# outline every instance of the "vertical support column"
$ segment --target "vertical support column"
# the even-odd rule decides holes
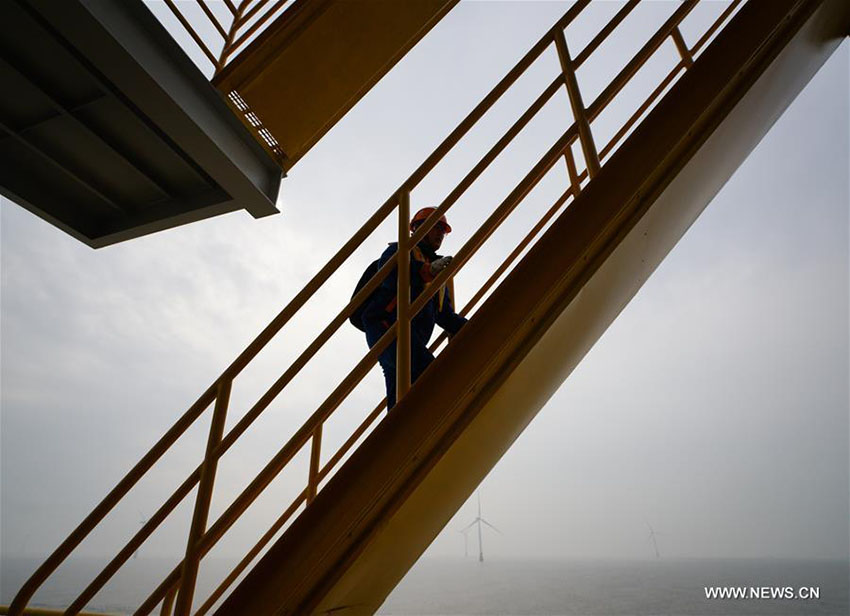
[[[202,467],[195,507],[181,575],[181,582],[175,610],[175,616],[189,616],[191,608],[199,565],[200,555],[198,545],[206,530],[218,459],[213,453],[216,447],[220,444],[223,434],[232,381],[223,380],[218,382],[218,388],[214,412],[211,424],[203,467]]]
[[[321,446],[322,430],[323,424],[319,424],[313,432],[308,480],[308,489],[306,497],[306,501],[308,506],[316,496],[317,490]]]
[[[567,44],[563,30],[559,28],[555,35],[555,42],[573,115],[577,126],[581,145],[590,178],[594,177],[599,171],[600,163],[579,89],[572,60],[569,54]]]
[[[686,68],[690,68],[694,62],[693,57],[685,42],[678,26],[676,26],[671,33],[671,36],[684,63]]]
[[[399,195],[398,240],[397,263],[398,274],[397,285],[397,326],[396,397],[397,402],[406,394],[410,387],[411,381],[410,320],[410,240],[409,228],[410,222],[410,194],[408,190],[402,190]]]
[[[173,586],[167,593],[164,598],[161,607],[160,616],[171,616],[173,608],[174,602],[177,592],[178,586]]]
[[[564,157],[571,186],[573,199],[577,198],[580,191],[581,191],[581,187],[572,150],[572,145],[570,142],[567,146],[564,152]]]

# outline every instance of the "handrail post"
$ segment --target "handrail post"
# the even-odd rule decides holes
[[[571,147],[571,144],[568,144],[564,151],[564,156],[571,187],[573,196],[573,200],[577,198],[581,189],[581,184],[576,167],[575,161]]]
[[[211,423],[203,467],[202,467],[195,507],[188,540],[174,616],[189,616],[192,604],[201,553],[198,548],[199,542],[205,532],[209,513],[218,459],[213,453],[222,439],[232,383],[230,379],[224,379],[219,382],[214,412]]]
[[[410,314],[410,234],[409,230],[410,212],[410,192],[404,188],[399,194],[398,235],[397,264],[398,271],[397,288],[397,318],[396,403],[409,391],[411,381],[411,364],[410,335],[411,331]]]
[[[322,429],[323,424],[319,423],[313,433],[312,439],[311,454],[308,479],[308,486],[306,498],[308,506],[315,497],[317,492],[319,476],[319,467],[321,448]]]
[[[577,126],[581,145],[589,175],[592,179],[600,169],[600,162],[594,142],[576,77],[574,67],[569,53],[565,36],[562,29],[558,29],[555,35],[555,42],[574,119]]]
[[[160,616],[171,616],[178,588],[176,585],[170,589],[164,598],[161,607]]]
[[[684,63],[686,68],[689,68],[693,65],[694,61],[693,57],[685,42],[678,25],[671,31],[671,36],[673,40],[681,58]]]

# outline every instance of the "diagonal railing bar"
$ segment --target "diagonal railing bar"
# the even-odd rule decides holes
[[[9,607],[10,614],[21,613],[26,604],[35,592],[47,578],[88,535],[91,531],[114,507],[140,479],[200,415],[215,397],[215,382],[142,458],[44,562],[23,585]]]
[[[638,121],[644,113],[678,75],[682,70],[686,68],[684,61],[680,61],[674,67],[653,91],[648,99],[635,111],[621,128],[614,135],[600,152],[600,157],[605,158],[628,132]]]
[[[591,0],[579,0],[538,41],[458,125],[398,189],[412,191],[448,152],[516,81],[546,49],[552,42],[554,34],[559,28],[563,28],[573,21],[580,11],[589,4]]]
[[[384,398],[363,421],[345,442],[320,470],[318,476],[320,482],[324,480],[330,472],[371,425],[374,421],[386,407],[386,398]]]
[[[735,10],[744,0],[732,0],[720,15],[706,31],[689,50],[692,55],[696,55],[699,51]]]
[[[284,512],[238,564],[234,569],[206,600],[195,614],[195,616],[204,616],[215,603],[277,533],[301,503],[306,500],[307,488],[305,488],[288,509]],[[363,421],[346,441],[329,460],[318,473],[316,480],[320,483],[353,446],[379,416],[386,406],[386,398],[384,398]]]
[[[234,17],[237,15],[237,9],[232,0],[224,0],[224,2],[228,9]]]
[[[234,23],[237,29],[249,21],[264,6],[270,1],[268,0],[260,0],[252,5],[250,9],[245,12],[237,18]]]
[[[215,66],[215,74],[217,74],[223,69],[227,62],[234,37],[236,36],[238,27],[236,25],[247,5],[247,2],[242,2],[239,7],[232,7],[233,19],[230,27],[224,39],[224,42]]]
[[[277,0],[273,6],[236,39],[229,44],[225,57],[225,61],[237,53],[248,39],[271,19],[288,0]],[[245,19],[239,26],[240,27],[249,20]],[[234,32],[239,29],[237,27]]]
[[[188,20],[179,9],[178,9],[173,0],[165,0],[166,4],[187,32],[192,38],[201,50],[213,65],[213,66],[217,66],[217,61],[214,55],[206,44]]]
[[[266,26],[275,16],[284,17],[288,8],[281,15],[280,10],[286,6],[289,0],[276,0],[271,7],[260,13],[268,5],[270,0],[244,0],[236,5],[233,0],[224,0],[226,6],[233,18],[229,29],[225,27],[206,4],[207,0],[196,0],[204,13],[224,42],[221,52],[217,58],[189,20],[179,9],[174,0],[165,0],[166,4],[213,66],[216,76],[224,69],[232,58],[239,54],[244,46],[258,30]],[[591,0],[578,0],[552,28],[565,27],[589,4]],[[249,22],[260,14],[254,22]]]
[[[243,0],[237,7],[232,0],[224,0],[226,6],[232,17],[229,28],[225,27],[208,5],[208,0],[194,0],[223,41],[221,52],[217,58],[212,52],[210,47],[187,17],[178,7],[175,0],[164,0],[167,6],[196,44],[213,66],[215,74],[219,73],[224,67],[229,59],[247,39],[270,20],[288,0],[276,0],[275,4],[255,21],[243,34],[238,33],[270,0]]]
[[[207,549],[211,548],[214,544],[259,494],[276,476],[280,471],[309,440],[317,427],[326,420],[342,399],[356,384],[354,379],[362,378],[375,364],[379,355],[393,340],[396,331],[389,329],[340,383],[313,414],[268,463],[264,468],[223,513],[198,543]]]
[[[306,500],[307,488],[305,488],[273,524],[269,529],[216,589],[205,601],[195,614],[195,616],[202,616],[208,612],[228,588],[232,584],[283,526]]]
[[[410,238],[410,245],[415,247],[436,223],[472,184],[513,140],[529,122],[555,94],[563,83],[563,76],[558,75],[544,90],[531,105],[466,175],[441,203],[429,217],[424,220]]]
[[[690,64],[683,60],[676,64],[642,104],[630,117],[600,152],[600,158],[605,158],[617,144],[639,120],[646,111],[651,106],[678,75],[681,70],[689,68]],[[691,57],[695,56],[699,49],[712,34],[718,30],[743,0],[732,0],[728,7],[715,19],[703,35],[693,47],[685,48]],[[673,28],[672,32],[678,32],[678,24]]]
[[[511,265],[514,261],[537,235],[574,192],[573,188],[569,187],[557,200],[514,249],[463,308],[457,313],[466,317],[474,307]],[[428,348],[434,353],[449,336],[444,330]]]
[[[544,215],[527,234],[502,263],[485,283],[481,287],[477,293],[473,296],[461,312],[465,317],[469,312],[504,273],[524,250],[561,208],[566,202],[569,197],[575,194],[573,188],[569,186]]]
[[[673,30],[696,5],[698,0],[685,0],[683,2],[617,75],[614,79],[597,97],[587,109],[589,121],[593,121],[601,112],[622,89],[634,75],[663,43]]]
[[[463,308],[459,314],[468,315],[569,201],[580,193],[582,182],[593,179],[593,159],[579,174],[572,155],[572,145],[580,136],[584,145],[593,143],[589,125],[670,36],[682,58],[598,154],[603,162],[677,76],[689,67],[697,52],[725,22],[742,0],[735,0],[689,50],[678,27],[698,0],[685,0],[586,109],[582,103],[574,70],[590,57],[635,7],[636,0],[626,3],[572,61],[563,31],[591,0],[576,2],[511,69],[386,201],[296,295],[67,538],[24,585],[10,606],[10,613],[17,616],[41,584],[211,404],[217,402],[205,458],[73,602],[65,614],[77,614],[192,490],[201,481],[186,556],[135,612],[145,615],[161,603],[161,613],[169,616],[176,597],[180,616],[189,615],[198,563],[300,450],[312,441],[306,487],[197,612],[204,615],[303,503],[309,504],[323,482],[380,415],[387,401],[380,402],[325,464],[321,465],[322,426],[374,366],[378,357],[397,339],[396,353],[403,352],[410,339],[406,324],[462,269],[563,155],[570,184]],[[565,84],[577,118],[587,120],[586,132],[577,119],[555,142],[459,250],[451,264],[436,276],[420,295],[410,300],[406,318],[401,308],[396,324],[366,353],[206,532],[205,527],[216,463],[329,340],[356,308],[362,304],[394,269],[403,276],[409,253]],[[450,192],[431,215],[411,235],[407,232],[409,213],[403,208],[398,209],[399,250],[346,304],[223,438],[223,414],[232,381],[359,247],[409,197],[410,193],[535,61],[554,44],[561,62],[561,71]],[[269,0],[224,1],[235,18],[224,47],[232,43],[240,26],[246,24]],[[286,2],[280,1],[260,17],[266,18]],[[435,351],[445,339],[444,333],[430,346]],[[216,21],[210,10],[199,0],[208,18]]]
[[[200,7],[206,15],[215,28],[221,35],[222,39],[226,39],[227,35],[227,32],[224,27],[219,21],[208,6],[205,0],[196,0],[196,2]]]
[[[563,192],[544,215],[539,220],[480,288],[458,314],[466,317],[482,298],[513,263],[523,251],[537,236],[546,225],[562,207],[570,196],[576,197],[576,190],[571,186]],[[435,342],[436,346],[442,340],[438,338]],[[446,336],[445,332],[440,336]],[[586,177],[586,172],[582,175]]]
[[[84,607],[132,555],[191,491],[200,478],[201,466],[199,466],[150,518],[134,536],[70,605],[66,613],[70,615],[76,613]]]
[[[450,264],[436,276],[428,287],[417,296],[410,309],[412,319],[437,292],[478,250],[489,237],[494,233],[507,217],[551,168],[571,141],[576,138],[577,131],[574,123],[550,148],[464,245],[460,248]]]
[[[577,70],[584,62],[607,38],[614,30],[638,4],[641,0],[629,0],[615,15],[609,22],[585,47],[573,60],[574,69]]]
[[[161,602],[163,602],[163,612],[167,609],[170,614],[170,605],[173,601],[179,585],[180,579],[180,575],[183,563],[181,561],[168,575],[145,601],[140,606],[133,614],[133,616],[146,616]]]

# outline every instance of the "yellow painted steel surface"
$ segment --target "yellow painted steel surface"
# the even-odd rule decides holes
[[[719,37],[724,43],[707,53],[657,107],[505,281],[396,408],[356,452],[220,608],[218,615],[334,613],[371,614],[573,369],[837,45],[850,17],[850,7],[841,0],[776,0],[769,5],[750,3]]]
[[[285,171],[299,159],[417,42],[456,4],[458,0],[299,0],[212,81],[226,96],[235,90],[278,143],[283,157],[273,151]]]

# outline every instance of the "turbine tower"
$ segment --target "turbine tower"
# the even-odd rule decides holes
[[[481,513],[480,492],[477,493],[478,501],[478,514],[475,520],[459,532],[463,532],[466,539],[466,532],[474,526],[477,525],[479,552],[479,562],[483,562],[483,549],[481,525],[484,524],[488,526],[500,534],[503,534],[497,528],[482,518]]]
[[[647,520],[646,523],[649,529],[649,538],[652,543],[655,553],[656,558],[659,559],[660,557],[660,553],[658,549],[656,538],[656,534],[654,530]]]

